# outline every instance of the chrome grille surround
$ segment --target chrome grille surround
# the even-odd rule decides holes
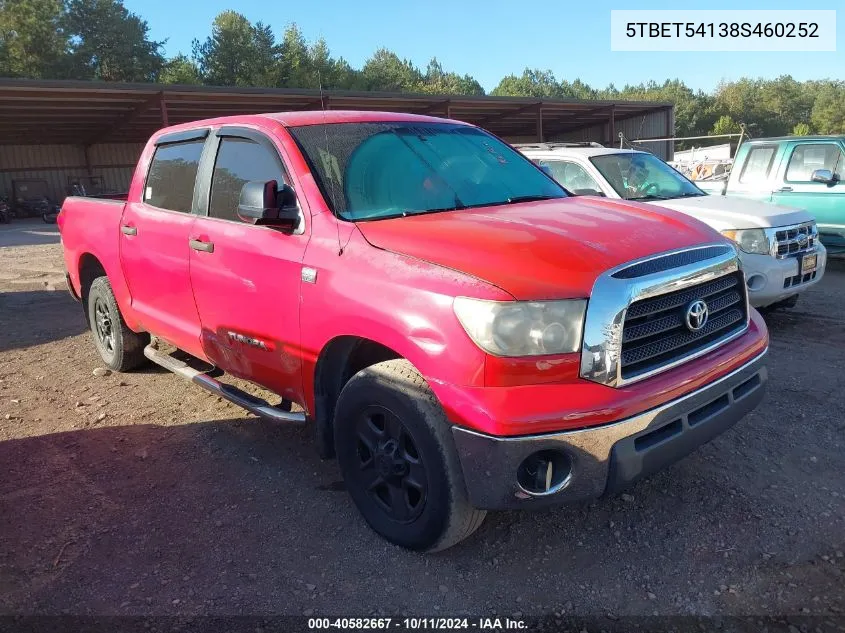
[[[818,240],[818,229],[815,220],[798,224],[764,229],[766,235],[769,241],[771,255],[779,259],[783,259],[794,256],[815,251]]]
[[[626,378],[622,374],[622,348],[624,327],[628,309],[635,302],[698,286],[733,273],[741,273],[741,266],[736,247],[723,243],[711,243],[693,247],[670,251],[629,262],[605,272],[596,279],[588,302],[582,346],[580,374],[582,378],[613,387],[618,387],[645,379],[701,356],[739,336],[747,330],[750,314],[744,289],[742,295],[745,306],[745,321],[741,327],[701,348],[645,372]],[[688,257],[687,260],[698,260],[678,267],[632,278],[617,275],[620,271],[632,267],[641,269],[644,262],[655,259],[670,258],[677,260],[679,253],[707,249],[707,258]]]

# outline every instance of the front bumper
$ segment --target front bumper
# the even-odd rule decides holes
[[[765,307],[802,292],[820,281],[826,269],[827,249],[819,242],[816,249],[817,263],[815,274],[799,275],[800,258],[794,256],[778,259],[770,255],[740,253],[740,258],[746,279],[750,304],[755,307]]]
[[[482,509],[523,509],[598,497],[605,493],[615,492],[641,477],[654,472],[679,459],[729,428],[758,405],[764,395],[767,375],[764,359],[764,352],[738,369],[700,389],[666,404],[618,422],[574,431],[519,437],[495,437],[456,426],[452,429],[471,504]],[[571,466],[568,476],[549,493],[531,494],[516,482],[519,467],[527,457],[541,450],[558,451],[566,456]]]

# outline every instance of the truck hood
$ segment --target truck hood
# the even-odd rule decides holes
[[[654,201],[650,201],[649,204],[657,205],[687,214],[707,224],[717,230],[780,227],[810,221],[814,218],[806,211],[743,198],[709,195],[703,196]]]
[[[675,212],[644,204],[597,198],[572,198],[454,211],[359,223],[358,227],[369,243],[378,248],[402,254],[465,273],[488,282],[522,300],[555,299],[588,297],[597,276],[607,270],[626,262],[657,253],[724,239],[696,220]]]

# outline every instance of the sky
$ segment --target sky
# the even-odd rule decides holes
[[[384,46],[423,69],[435,55],[446,70],[474,76],[488,92],[507,74],[520,75],[525,67],[552,70],[557,78],[571,81],[578,78],[596,88],[680,77],[691,88],[712,91],[721,80],[733,80],[744,76],[771,78],[788,73],[798,80],[831,78],[841,80],[845,62],[845,1],[829,0],[814,6],[782,0],[709,0],[705,5],[672,1],[612,2],[569,0],[537,2],[486,0],[331,0],[279,3],[264,0],[124,0],[128,9],[147,20],[153,40],[166,40],[166,56],[190,52],[193,38],[204,40],[210,33],[212,20],[221,11],[234,8],[254,23],[260,20],[271,26],[279,39],[286,25],[296,22],[309,42],[323,36],[335,57],[343,57],[356,69],[378,48]],[[837,52],[675,52],[610,52],[610,9],[623,9],[829,9],[838,7]]]

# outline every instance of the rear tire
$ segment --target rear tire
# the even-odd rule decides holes
[[[135,368],[146,362],[143,350],[151,339],[147,333],[134,333],[125,323],[113,294],[108,277],[100,276],[93,281],[84,299],[86,313],[95,345],[106,366],[111,370],[124,372]]]
[[[355,374],[343,388],[335,409],[334,431],[336,452],[347,489],[367,523],[378,533],[391,542],[409,549],[430,552],[446,549],[471,535],[481,525],[486,513],[469,505],[462,472],[447,419],[441,406],[423,378],[407,360],[397,359],[378,363]]]

